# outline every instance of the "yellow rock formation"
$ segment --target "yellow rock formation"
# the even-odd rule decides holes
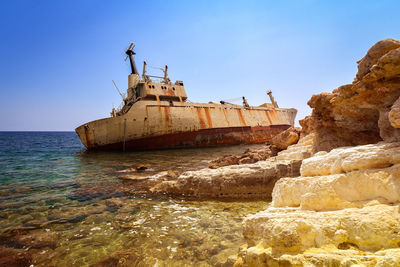
[[[251,266],[296,265],[312,266],[313,262],[319,262],[324,265],[334,262],[339,265],[354,264],[394,266],[400,262],[400,143],[382,143],[353,147],[336,148],[328,152],[321,152],[303,161],[301,172],[302,176],[295,178],[283,178],[276,183],[272,195],[273,202],[267,210],[248,216],[243,223],[243,232],[249,248],[242,249],[240,255],[245,265]]]

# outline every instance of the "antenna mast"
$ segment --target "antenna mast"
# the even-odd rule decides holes
[[[125,52],[125,53],[127,56],[127,58],[125,58],[125,62],[128,57],[129,57],[131,68],[131,74],[138,74],[137,68],[134,60],[133,55],[137,54],[133,51],[133,49],[135,46],[133,42],[132,42],[128,48]]]

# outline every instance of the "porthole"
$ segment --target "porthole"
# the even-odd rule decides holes
[[[173,87],[174,92],[175,91],[175,87]]]

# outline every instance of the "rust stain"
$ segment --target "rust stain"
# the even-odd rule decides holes
[[[209,108],[204,108],[206,117],[209,127],[210,128],[212,128],[213,127],[212,120],[211,120]]]
[[[226,121],[228,125],[229,126],[230,126],[230,122],[229,122],[227,114],[227,110],[225,109],[223,109],[224,114]]]
[[[145,149],[174,148],[191,147],[200,147],[224,145],[231,145],[245,143],[261,143],[270,141],[272,137],[290,127],[290,125],[276,125],[272,126],[264,126],[252,127],[248,126],[244,127],[230,127],[206,129],[195,131],[167,134],[163,135],[132,140],[126,142],[126,147],[130,149],[142,150]],[[121,149],[121,143],[116,143],[104,147],[108,149]]]
[[[161,115],[161,106],[159,105],[161,105],[159,96],[157,94],[156,97],[158,105],[158,110]]]
[[[269,115],[270,115],[272,120],[277,121],[277,114],[276,110],[269,110],[268,113],[269,111]]]
[[[271,125],[272,123],[272,121],[270,117],[268,112],[270,112],[266,110],[265,113],[268,120]]]
[[[89,137],[88,128],[87,130],[85,126],[84,128],[85,134],[87,146],[87,148],[90,148],[91,147],[91,143]]]
[[[200,108],[196,107],[197,114],[199,119],[200,127],[202,129],[207,128],[202,114],[201,113],[202,108]]]
[[[171,96],[175,96],[175,92],[170,88],[168,88],[166,92],[167,92],[167,95]]]
[[[241,110],[239,109],[237,109],[238,114],[241,121],[243,125],[243,126],[247,126],[246,122],[245,121]]]
[[[169,114],[170,112],[170,108],[171,107],[168,106],[164,107],[165,120],[167,125],[169,124],[170,118]]]

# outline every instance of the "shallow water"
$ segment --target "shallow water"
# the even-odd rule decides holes
[[[111,199],[91,197],[81,201],[73,197],[73,193],[80,184],[101,184],[106,182],[121,183],[118,177],[124,170],[133,168],[140,164],[147,164],[151,167],[145,172],[149,174],[171,169],[177,169],[181,171],[197,169],[207,166],[209,160],[226,154],[242,152],[249,147],[260,147],[260,145],[211,148],[118,153],[114,152],[108,153],[103,152],[87,153],[74,132],[0,132],[0,222],[2,234],[18,228],[28,229],[28,235],[37,235],[41,238],[18,245],[1,241],[4,246],[32,251],[34,265],[73,266],[87,266],[103,259],[114,252],[129,263],[143,265],[186,265],[207,266],[225,262],[228,256],[236,254],[239,246],[245,243],[241,231],[241,222],[244,216],[266,208],[268,202],[249,202],[187,201],[167,199],[134,198],[122,195]]]

